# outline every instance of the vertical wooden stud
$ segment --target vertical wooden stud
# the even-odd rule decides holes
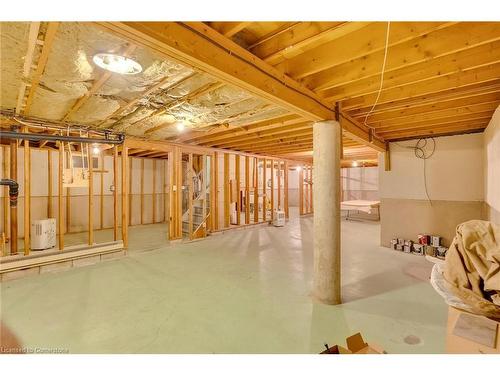
[[[271,221],[275,220],[274,219],[274,207],[275,209],[274,192],[275,185],[274,182],[275,178],[274,167],[275,161],[273,158],[271,161],[271,200],[270,198],[271,204]]]
[[[254,157],[254,164],[253,168],[254,172],[254,180],[253,184],[254,190],[254,223],[260,222],[259,221],[258,209],[259,207],[259,188],[258,167],[258,161],[257,157]]]
[[[129,207],[128,208],[129,201],[129,185],[128,181],[129,177],[128,174],[129,170],[128,163],[128,147],[124,144],[122,147],[122,152],[121,156],[122,168],[121,167],[122,175],[122,239],[124,247],[127,248],[128,246],[128,239]]]
[[[226,228],[230,226],[230,193],[229,172],[229,167],[230,163],[229,159],[229,155],[228,153],[224,153],[224,227]]]
[[[166,170],[167,160],[162,160],[160,164],[161,166],[161,189],[160,189],[162,196],[162,201],[161,199],[163,209],[162,222],[165,222],[167,218],[167,203],[166,178]]]
[[[235,156],[235,162],[236,164],[235,168],[236,190],[237,195],[236,200],[236,209],[237,221],[237,225],[241,225],[241,187],[240,166],[240,155],[238,154],[236,155]]]
[[[262,182],[262,193],[263,209],[263,213],[262,217],[264,222],[267,221],[267,178],[266,174],[267,170],[267,161],[264,157],[263,161],[262,176],[263,181]]]
[[[52,201],[53,195],[53,174],[52,157],[52,153],[51,149],[47,149],[47,160],[48,182],[48,186],[47,207],[47,217],[52,219],[53,215],[53,205]]]
[[[63,171],[64,149],[64,143],[59,141],[58,149],[59,147],[58,164],[58,227],[59,237],[58,242],[59,250],[63,251],[64,247],[64,228],[65,222],[64,218],[63,197]]]
[[[302,215],[304,214],[304,180],[303,182],[304,176],[304,168],[301,166],[299,166],[300,170],[299,171],[299,214]]]
[[[24,140],[24,256],[29,255],[30,251],[30,242],[31,220],[31,214],[30,210],[31,206],[31,183],[30,179],[31,163],[31,157],[30,144],[28,140]],[[23,132],[28,133],[27,128],[25,127]]]
[[[140,178],[140,221],[141,225],[144,224],[144,158],[140,158],[141,163]]]
[[[128,218],[128,224],[130,227],[132,218],[133,210],[133,192],[132,188],[133,174],[133,158],[134,157],[130,156],[128,162],[129,169],[128,173],[128,193],[129,191],[128,198],[129,200],[128,205],[128,209],[129,211],[127,216]]]
[[[113,193],[113,235],[114,241],[118,241],[118,145],[113,146],[113,188],[114,186]]]
[[[100,223],[99,227],[101,230],[104,229],[104,152],[101,152],[100,158],[101,160],[100,184],[100,209],[99,207],[100,215]]]
[[[189,238],[192,239],[193,237],[193,221],[194,209],[193,198],[194,190],[193,179],[195,175],[194,171],[193,158],[193,154],[189,152],[188,161],[188,169],[187,173],[188,179],[188,200],[189,220],[188,218],[189,224]]]
[[[214,219],[214,230],[218,230],[219,228],[219,163],[218,152],[214,152],[213,156],[214,162],[214,178],[213,182],[214,188],[214,198],[213,196],[214,204],[214,213],[213,211]]]
[[[309,168],[309,187],[310,185],[309,193],[309,197],[310,207],[309,212],[312,213],[314,212],[313,197],[313,168],[312,164]]]
[[[6,241],[10,236],[9,215],[9,204],[10,206],[9,197],[9,189],[6,185],[4,188],[3,202],[4,200],[3,211],[3,222]],[[9,168],[10,150],[8,146],[2,146],[3,151],[2,166],[2,174],[3,178],[9,178],[10,173],[9,172]]]
[[[277,165],[277,209],[280,210],[282,209],[281,200],[281,172],[282,170],[281,166],[281,162],[282,161],[278,160]]]
[[[89,187],[88,192],[89,196],[88,205],[88,244],[93,246],[94,240],[94,187],[93,164],[92,151],[90,147],[89,147],[87,152],[89,173]]]
[[[288,175],[289,172],[288,167],[288,163],[286,160],[284,163],[284,207],[285,215],[286,219],[289,219],[289,203],[288,198],[289,200],[289,189],[288,180],[289,182]]]
[[[249,174],[249,156],[245,156],[245,224],[249,224],[250,222],[250,187]]]
[[[156,206],[156,169],[157,171],[156,164],[156,159],[153,159],[153,163],[152,190],[152,205],[153,215],[152,220],[153,224],[156,223],[157,219]]]

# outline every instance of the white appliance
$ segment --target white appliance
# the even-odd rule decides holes
[[[36,220],[32,222],[31,231],[31,250],[42,250],[50,248],[55,247],[56,243],[56,218],[49,218],[51,219]]]
[[[275,210],[274,215],[273,224],[274,226],[279,227],[285,226],[286,220],[285,212],[282,210]]]

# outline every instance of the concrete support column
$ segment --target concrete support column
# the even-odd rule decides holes
[[[324,304],[341,304],[341,257],[340,234],[340,166],[341,144],[341,127],[337,121],[322,121],[313,124],[313,155],[314,171],[313,175],[314,231],[314,262],[313,285],[313,297]]]

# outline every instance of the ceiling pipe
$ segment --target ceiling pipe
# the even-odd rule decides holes
[[[105,138],[100,138],[78,137],[74,136],[54,135],[49,135],[29,133],[22,133],[14,131],[6,131],[0,130],[0,138],[14,139],[34,141],[60,141],[67,142],[99,144],[110,144],[119,145],[124,143],[125,138],[125,134],[116,134],[117,139],[112,138],[108,138],[108,134],[105,134]]]

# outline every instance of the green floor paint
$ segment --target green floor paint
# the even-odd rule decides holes
[[[312,303],[309,296],[312,272],[312,218],[292,219],[284,228],[262,227],[233,231],[192,243],[166,244],[162,232],[164,224],[131,228],[129,257],[53,274],[44,274],[1,283],[1,318],[19,337],[26,347],[62,348],[74,353],[316,353],[323,350],[323,344],[343,343],[346,336],[361,330],[366,340],[377,343],[390,353],[443,353],[447,311],[446,306],[427,281],[432,266],[422,257],[396,252],[378,246],[380,231],[377,223],[342,222],[343,306],[329,306]],[[405,344],[404,338],[410,335],[420,338],[418,345]]]

